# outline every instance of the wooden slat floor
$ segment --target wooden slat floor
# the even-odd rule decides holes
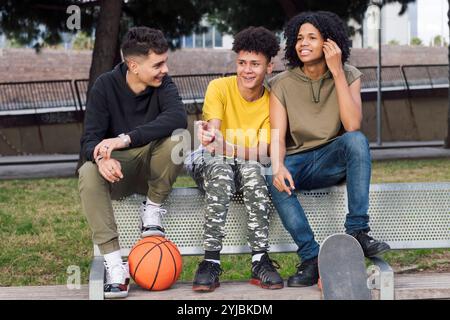
[[[316,300],[321,299],[321,293],[317,286],[305,288],[286,288],[279,290],[265,290],[244,282],[228,282],[224,281],[216,291],[211,293],[197,293],[192,291],[190,282],[179,282],[168,290],[157,292],[151,292],[141,289],[136,284],[131,285],[128,300],[197,300],[205,299],[212,300],[274,300],[278,299],[289,300]],[[422,273],[418,274],[401,274],[395,275],[395,298],[399,300],[404,299],[450,299],[450,273]],[[80,289],[69,290],[65,285],[56,286],[37,286],[15,287],[0,287],[0,300],[79,300],[88,299],[88,285],[82,285]],[[373,297],[377,298],[377,291],[373,291]]]

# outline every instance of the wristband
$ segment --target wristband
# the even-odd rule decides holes
[[[124,133],[120,134],[119,133],[118,137],[121,138],[125,145],[125,148],[129,146],[131,142],[130,139],[130,137],[129,136],[124,134]]]

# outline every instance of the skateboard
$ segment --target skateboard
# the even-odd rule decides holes
[[[352,236],[345,234],[334,234],[325,239],[321,246],[318,257],[319,275],[320,276],[319,285],[322,291],[323,299],[328,300],[371,300],[371,292],[367,285],[367,276],[363,251],[358,241]]]

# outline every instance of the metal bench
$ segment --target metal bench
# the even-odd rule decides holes
[[[450,248],[450,182],[442,183],[411,183],[370,185],[370,217],[371,233],[374,237],[388,242],[393,249],[444,248]],[[177,245],[183,255],[203,255],[202,241],[203,237],[203,221],[204,203],[202,193],[196,188],[175,188],[163,205],[168,211],[163,220],[167,233],[167,237]],[[344,232],[344,221],[347,210],[347,195],[345,185],[330,188],[300,192],[298,196],[307,215],[317,241],[321,243],[331,233]],[[140,238],[138,209],[145,196],[134,195],[123,200],[112,202],[120,235],[119,240],[122,250],[122,254],[125,258],[134,244]],[[224,240],[222,254],[250,253],[246,240],[247,220],[241,195],[235,195],[230,207],[226,225],[227,235]],[[394,271],[382,258],[372,258],[372,264],[368,269],[368,284],[371,289],[378,289],[380,299],[394,299]],[[295,252],[297,247],[283,226],[276,212],[272,206],[270,230],[270,252]],[[100,254],[98,248],[94,245],[94,257],[91,267],[89,282],[89,299],[103,299],[103,283],[104,275],[103,258]]]

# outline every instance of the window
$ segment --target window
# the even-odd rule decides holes
[[[183,45],[186,48],[193,48],[193,35],[189,35],[184,37],[184,41],[185,41]]]
[[[212,28],[208,28],[208,32],[204,34],[205,40],[205,48],[212,48],[213,46],[213,32]]]
[[[203,34],[195,34],[195,48],[203,48]]]
[[[197,33],[180,37],[180,41],[183,48],[223,48],[223,36],[216,27],[209,27],[206,33]]]
[[[218,31],[216,27],[214,27],[214,47],[223,47],[223,43],[222,34]]]

